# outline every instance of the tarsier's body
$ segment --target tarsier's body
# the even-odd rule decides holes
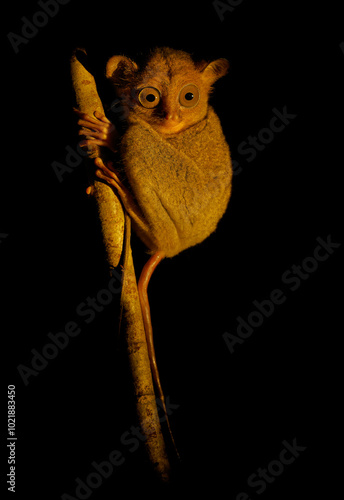
[[[104,116],[96,114],[96,118],[81,114],[79,124],[91,130],[82,145],[96,144],[104,146],[119,154],[124,176],[121,180],[111,164],[105,166],[100,158],[96,159],[97,175],[114,187],[131,219],[136,232],[148,248],[152,256],[142,271],[138,286],[154,380],[162,400],[163,396],[155,360],[147,290],[149,279],[157,264],[165,257],[172,257],[187,248],[201,242],[213,232],[226,209],[230,195],[232,173],[229,149],[224,137],[219,120],[214,111],[208,104],[208,97],[213,83],[227,72],[228,64],[224,58],[208,63],[194,63],[190,56],[184,52],[166,48],[154,50],[145,67],[141,69],[131,60],[123,56],[114,56],[108,61],[106,73],[115,86],[126,114],[126,126],[122,137],[118,135],[110,121]]]

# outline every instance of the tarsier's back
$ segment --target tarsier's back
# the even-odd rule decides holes
[[[221,59],[209,64],[202,62],[197,64],[184,52],[164,48],[155,50],[142,72],[130,59],[115,61],[115,71],[109,70],[120,96],[126,96],[129,104],[128,126],[121,141],[121,157],[127,179],[137,203],[150,228],[151,236],[150,252],[163,251],[166,257],[172,257],[187,248],[201,242],[214,231],[227,206],[231,191],[232,170],[229,150],[219,120],[212,107],[207,104],[212,84],[227,71],[227,60]],[[140,227],[137,231],[140,236]]]

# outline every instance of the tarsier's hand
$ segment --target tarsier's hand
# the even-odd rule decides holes
[[[86,147],[94,145],[103,146],[109,148],[111,151],[116,152],[116,145],[118,134],[114,125],[110,122],[106,116],[96,111],[93,117],[85,113],[83,113],[78,110],[74,109],[75,113],[79,116],[78,124],[82,127],[86,127],[89,131],[84,130],[83,128],[79,131],[79,135],[87,136],[87,139],[82,140],[80,143],[80,147]]]

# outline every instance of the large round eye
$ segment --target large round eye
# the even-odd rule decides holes
[[[180,92],[179,97],[179,101],[182,106],[190,108],[195,106],[198,102],[200,97],[200,92],[197,86],[193,84],[186,84],[188,85],[184,86]]]
[[[138,96],[139,100],[143,107],[148,108],[153,108],[155,107],[159,104],[160,100],[160,95],[159,91],[155,88],[151,87],[147,87],[145,88],[144,88],[140,91]]]

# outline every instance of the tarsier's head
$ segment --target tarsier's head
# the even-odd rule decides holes
[[[218,59],[209,63],[204,61],[197,63],[193,61],[190,55],[184,52],[167,48],[158,48],[153,51],[146,65],[141,68],[130,59],[124,56],[114,56],[107,62],[106,75],[115,86],[122,105],[128,110],[128,120],[137,116],[145,120],[161,134],[172,134],[180,132],[197,123],[205,117],[207,112],[209,95],[216,80],[225,75],[229,65],[227,59]]]

